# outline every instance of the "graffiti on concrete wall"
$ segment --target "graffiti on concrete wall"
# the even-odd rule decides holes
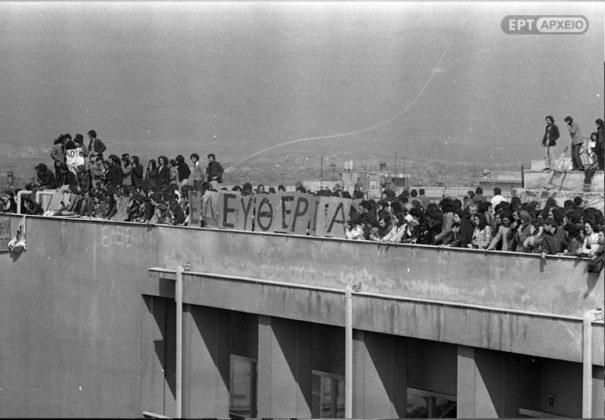
[[[143,231],[139,228],[133,228],[126,226],[111,226],[107,225],[102,227],[101,232],[101,245],[106,248],[115,246],[120,247],[129,248],[143,243]]]

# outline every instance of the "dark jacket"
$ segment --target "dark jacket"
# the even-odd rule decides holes
[[[216,162],[217,161],[213,161],[208,163],[208,165],[206,169],[206,173],[208,181],[212,181],[215,180],[221,183],[223,182],[222,177],[224,170],[220,163]]]
[[[557,227],[554,234],[549,232],[545,233],[539,246],[532,252],[541,253],[543,252],[551,255],[560,253],[568,247],[568,243],[565,237],[565,230],[561,227]]]
[[[470,214],[465,214],[461,219],[459,234],[459,242],[460,240],[459,247],[467,247],[468,244],[472,243],[472,237],[474,230],[474,226],[469,218],[471,218]]]
[[[140,187],[142,185],[143,181],[144,170],[143,165],[139,163],[140,164],[134,165],[133,164],[131,174],[132,178],[132,185],[136,187]]]
[[[89,154],[94,155],[99,155],[103,153],[106,149],[106,147],[100,139],[96,138],[95,139],[91,139],[88,146],[88,150]]]
[[[556,140],[559,139],[560,135],[558,127],[553,123],[554,124],[547,125],[545,131],[545,133],[543,137],[542,145],[544,146],[549,145],[547,146],[552,146],[556,145]],[[549,132],[550,130],[550,140],[547,145],[547,139]]]
[[[106,184],[115,187],[122,185],[123,174],[120,164],[112,164],[108,169],[105,175]]]
[[[154,190],[157,189],[158,184],[157,183],[158,172],[157,168],[155,168],[149,169],[149,167],[145,176],[145,182],[148,188],[150,188]]]
[[[179,182],[189,178],[191,172],[188,166],[185,162],[181,161],[179,162],[178,163],[177,169],[178,175],[178,180]]]
[[[167,189],[170,184],[170,169],[167,165],[163,165],[165,166],[158,168],[158,173],[157,182],[158,188],[163,189]]]
[[[39,182],[41,188],[48,188],[50,189],[55,188],[55,177],[52,171],[47,168],[43,169],[45,170],[39,170],[38,173],[38,184]]]

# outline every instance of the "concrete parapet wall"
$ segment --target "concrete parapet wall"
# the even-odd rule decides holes
[[[557,204],[559,206],[563,207],[566,200],[572,200],[576,197],[581,197],[586,207],[593,207],[605,212],[605,207],[604,194],[601,192],[587,192],[567,191],[548,189],[528,189],[519,188],[514,189],[515,195],[519,197],[523,203],[527,202],[536,201],[543,207],[549,198],[553,198]]]
[[[528,189],[542,189],[548,184],[552,183],[556,188],[566,191],[583,191],[584,181],[584,171],[569,171],[558,176],[551,180],[552,171],[543,170],[539,171],[527,170],[524,173],[524,187]],[[593,192],[604,192],[604,175],[603,171],[597,171],[593,177],[590,190]]]

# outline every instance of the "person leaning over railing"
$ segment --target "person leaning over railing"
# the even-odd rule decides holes
[[[512,219],[512,214],[509,210],[504,210],[498,213],[499,222],[497,227],[496,234],[493,238],[490,244],[487,248],[489,250],[496,250],[508,251],[510,247],[510,241],[509,232],[511,228],[510,226]]]
[[[596,255],[596,254],[603,245],[600,245],[600,240],[602,243],[602,237],[603,233],[600,229],[599,225],[593,220],[586,220],[584,224],[584,240],[581,247],[578,252],[578,254],[583,256],[592,257]]]
[[[542,236],[540,241],[536,245],[533,250],[534,253],[540,253],[543,259],[547,255],[552,255],[561,253],[569,246],[565,230],[561,227],[557,225],[553,217],[547,217],[542,224]]]
[[[472,239],[472,243],[468,246],[471,248],[482,249],[486,249],[489,245],[491,241],[491,229],[484,214],[478,212],[471,217],[471,221],[474,225],[474,229]]]

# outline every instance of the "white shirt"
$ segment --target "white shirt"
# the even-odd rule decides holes
[[[491,203],[494,209],[495,209],[495,207],[503,201],[505,201],[505,198],[501,195],[495,195],[497,196],[493,196],[491,200]]]

